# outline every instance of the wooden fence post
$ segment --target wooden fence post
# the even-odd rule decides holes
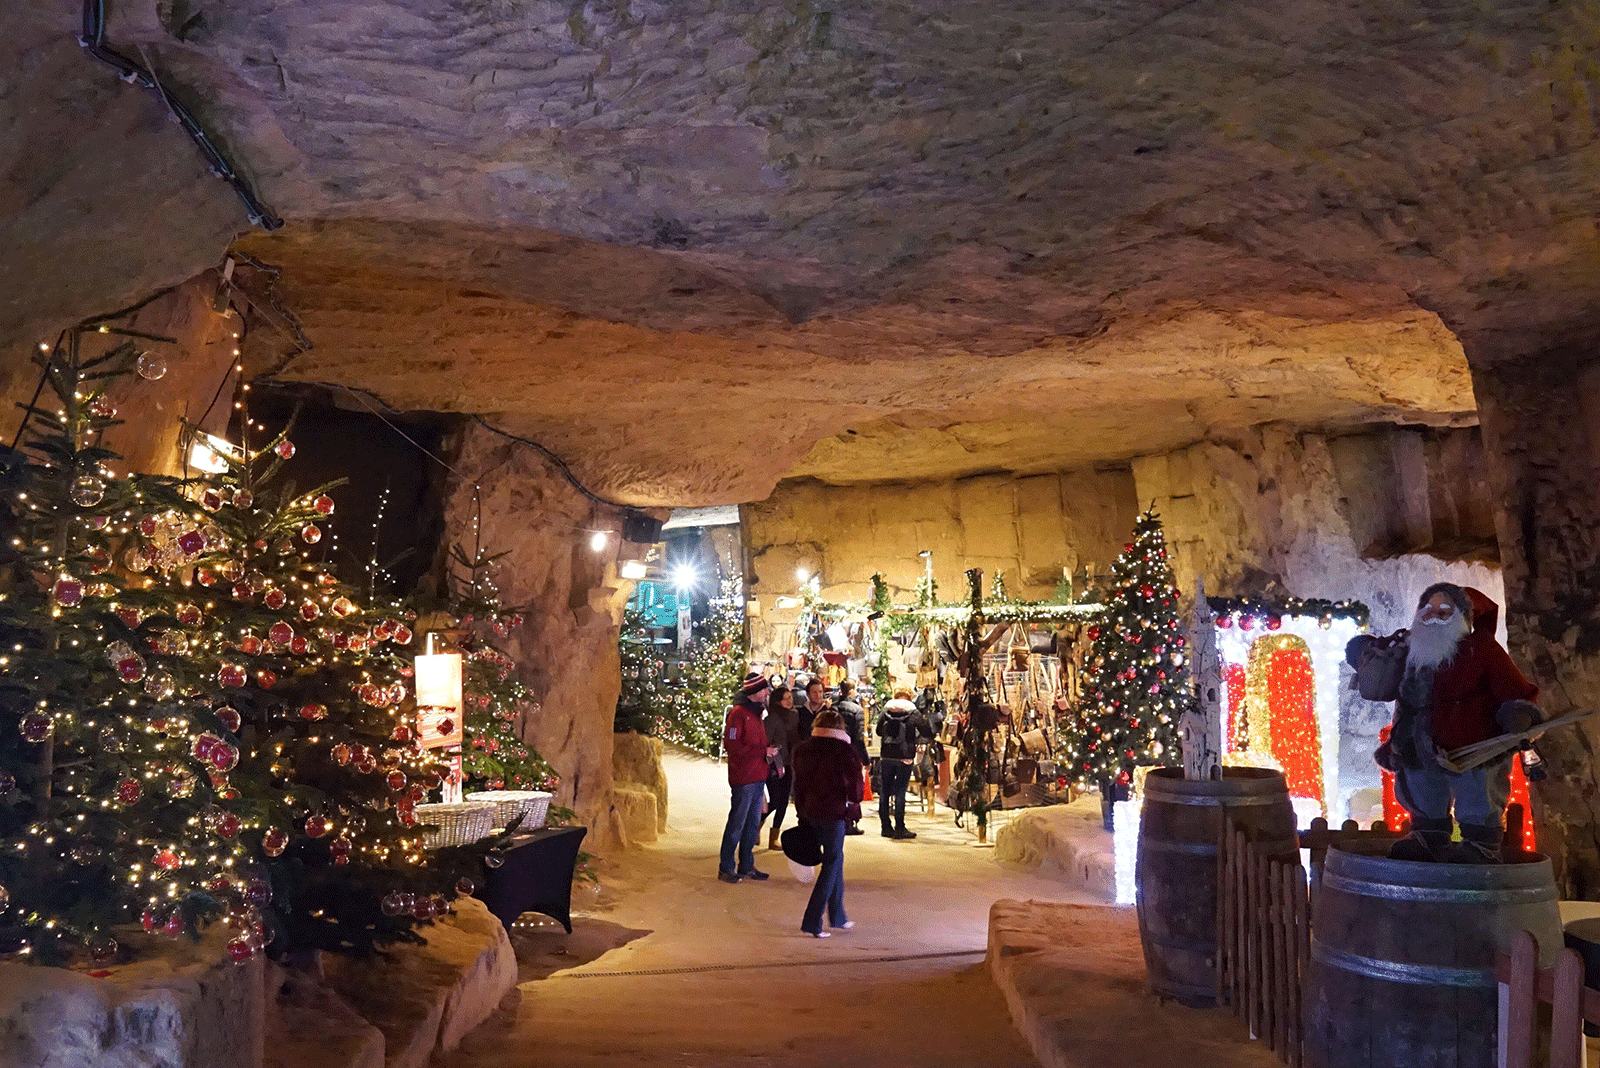
[[[1507,1009],[1502,1018],[1500,1041],[1502,1056],[1501,1068],[1531,1068],[1536,997],[1537,967],[1537,944],[1532,934],[1526,931],[1520,931],[1513,935],[1510,954],[1509,995]]]
[[[1554,986],[1552,1003],[1550,1068],[1580,1068],[1583,1058],[1584,1037],[1582,1029],[1581,998],[1584,981],[1584,968],[1581,958],[1572,949],[1563,949],[1554,970]]]

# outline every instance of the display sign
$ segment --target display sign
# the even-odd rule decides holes
[[[433,749],[460,746],[463,742],[462,717],[458,709],[448,706],[418,706],[417,713],[418,739],[424,748]]]

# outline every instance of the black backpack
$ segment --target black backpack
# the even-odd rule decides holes
[[[899,748],[903,752],[912,746],[910,744],[914,735],[908,716],[904,718],[886,715],[882,737],[884,746],[891,746]]]

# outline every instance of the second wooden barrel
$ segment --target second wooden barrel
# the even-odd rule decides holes
[[[1296,820],[1282,772],[1264,768],[1226,767],[1221,780],[1187,780],[1180,767],[1152,769],[1145,780],[1136,866],[1138,921],[1152,993],[1200,1008],[1216,1004],[1217,912],[1217,847],[1225,824],[1242,829],[1251,840],[1262,844],[1269,856],[1292,860],[1297,854]]]
[[[1304,989],[1305,1059],[1310,1068],[1496,1068],[1498,989],[1493,973],[1497,954],[1508,952],[1511,937],[1517,930],[1531,930],[1540,944],[1540,966],[1552,965],[1564,942],[1550,861],[1533,853],[1526,861],[1496,865],[1434,864],[1395,860],[1330,849],[1313,905],[1311,956]]]

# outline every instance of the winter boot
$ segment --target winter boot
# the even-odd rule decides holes
[[[769,850],[781,850],[781,840],[780,831],[777,826],[773,826],[770,830],[768,844]]]
[[[1390,859],[1424,862],[1438,862],[1441,858],[1441,853],[1450,842],[1452,822],[1447,818],[1443,820],[1415,820],[1410,834],[1394,843],[1388,854]]]
[[[1500,827],[1461,824],[1462,841],[1449,843],[1442,851],[1440,858],[1442,862],[1456,864],[1501,864],[1501,844],[1503,833]]]

